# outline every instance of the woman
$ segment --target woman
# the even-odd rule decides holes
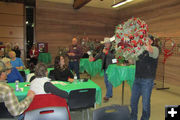
[[[20,58],[21,56],[21,52],[19,48],[19,46],[20,45],[16,44],[15,43],[13,51],[16,53],[16,57]]]
[[[30,89],[35,92],[36,95],[41,94],[46,94],[51,93],[58,96],[65,98],[68,98],[68,93],[65,91],[59,89],[51,83],[49,78],[47,77],[48,73],[46,65],[42,63],[38,63],[35,68],[35,79],[31,82]]]
[[[1,61],[5,64],[8,69],[7,82],[9,83],[13,83],[17,80],[20,82],[24,82],[24,80],[19,71],[14,67],[13,68],[10,62],[10,59],[8,58],[3,58]]]
[[[68,65],[68,58],[66,57],[67,58],[65,61],[65,57],[63,56],[58,56],[55,58],[54,69],[54,78],[55,80],[66,81],[73,82],[73,77],[74,77],[71,71],[69,70]],[[66,63],[64,62],[66,61]]]
[[[36,46],[37,45],[33,45],[29,53],[30,57],[30,63],[33,63],[35,66],[37,64],[39,52]]]

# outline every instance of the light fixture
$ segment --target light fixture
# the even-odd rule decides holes
[[[112,5],[112,8],[116,8],[129,2],[134,1],[132,0],[124,0],[126,1],[116,3]]]
[[[26,25],[27,24],[30,22],[26,21]]]

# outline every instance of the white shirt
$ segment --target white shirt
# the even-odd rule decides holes
[[[46,77],[41,77],[43,78],[36,78],[31,82],[30,89],[35,92],[36,96],[38,94],[47,94],[44,90],[44,85],[46,82],[50,82],[51,79],[50,79]]]

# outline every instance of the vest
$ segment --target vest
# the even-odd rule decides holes
[[[136,61],[136,72],[135,77],[138,78],[150,78],[155,79],[156,74],[156,70],[158,61],[158,58],[155,59],[149,56],[149,52],[148,51],[144,51],[139,57],[139,59],[140,60]]]

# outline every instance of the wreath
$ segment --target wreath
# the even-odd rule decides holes
[[[164,55],[164,58],[163,63],[165,64],[166,61],[168,57],[172,55],[173,53],[173,51],[176,45],[174,41],[168,38],[166,38],[163,45],[162,46],[162,51]],[[171,48],[167,48],[166,45],[167,42],[171,42]]]
[[[124,57],[126,61],[127,60],[131,59],[135,59],[137,60],[139,55],[146,49],[145,45],[147,44],[149,40],[148,35],[148,26],[145,22],[140,20],[139,18],[135,18],[133,17],[124,23],[117,25],[116,28],[115,33],[116,55],[117,58],[121,58]]]

